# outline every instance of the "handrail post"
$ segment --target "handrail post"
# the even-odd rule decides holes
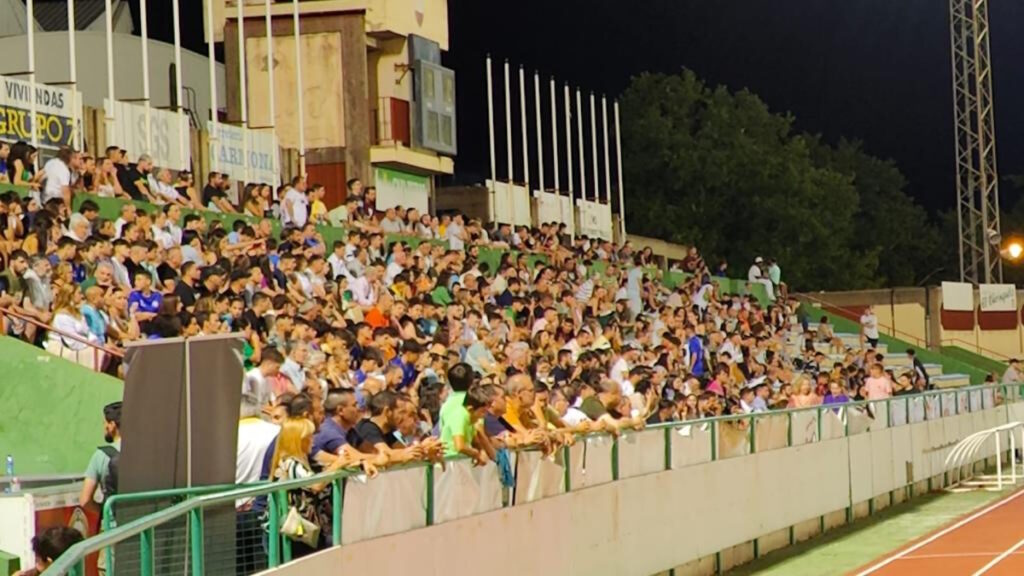
[[[152,576],[154,567],[154,560],[153,547],[155,540],[155,533],[154,529],[149,529],[144,531],[140,535],[140,572],[141,576]]]
[[[268,512],[269,516],[268,525],[268,563],[270,568],[275,568],[281,564],[279,527],[280,521],[279,509],[276,492],[271,492],[268,496]]]
[[[189,520],[190,530],[192,575],[197,576],[203,576],[204,570],[204,562],[203,553],[204,541],[202,516],[203,508],[196,508],[189,511]]]
[[[613,440],[612,451],[611,455],[612,477],[612,481],[618,480],[620,471],[619,466],[619,438],[617,435]]]
[[[755,438],[756,420],[754,417],[753,412],[749,417],[749,454],[756,454],[756,440]]]
[[[426,508],[425,512],[426,516],[425,520],[426,526],[432,526],[434,523],[434,500],[435,496],[434,483],[434,464],[430,463],[426,470]]]
[[[564,490],[566,494],[571,491],[571,452],[570,447],[567,445],[563,447],[564,475]],[[586,442],[585,437],[582,442]]]
[[[343,478],[337,477],[332,482],[332,546],[340,546],[342,539],[342,515],[345,483]]]
[[[793,447],[793,421],[792,412],[787,412],[787,447]]]
[[[670,425],[664,429],[664,468],[666,471],[672,469],[672,449],[671,442],[672,440],[671,435],[672,429]]]
[[[718,450],[717,431],[718,421],[714,419],[710,424],[711,455],[711,461],[713,462],[718,459]]]
[[[820,442],[823,441],[823,409],[819,406],[816,410],[816,420],[817,418],[816,429],[817,435],[816,442]]]

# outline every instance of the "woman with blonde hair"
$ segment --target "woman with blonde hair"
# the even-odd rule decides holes
[[[96,370],[101,369],[105,359],[103,353],[96,351],[83,341],[99,344],[97,337],[91,333],[80,310],[83,297],[81,292],[72,284],[67,284],[58,288],[54,297],[54,316],[52,321],[54,329],[49,332],[47,340],[44,346],[47,351],[60,357]]]
[[[793,387],[796,391],[790,398],[789,403],[789,408],[800,408],[814,406],[821,404],[821,398],[815,392],[810,379],[807,375],[800,375]]]
[[[271,481],[286,481],[311,478],[314,474],[307,455],[311,452],[315,426],[313,422],[306,418],[288,418],[282,423],[271,462]],[[329,509],[324,505],[328,500],[328,481],[323,481],[288,491],[288,509],[295,508],[304,519],[321,527],[320,545],[325,542],[324,537],[329,532],[330,520]],[[324,467],[323,472],[328,473],[355,464],[358,460],[347,451]],[[298,541],[292,541],[293,556],[298,557],[315,551]],[[366,470],[373,475],[377,472],[371,465]]]

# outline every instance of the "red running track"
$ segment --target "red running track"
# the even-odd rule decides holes
[[[858,576],[982,576],[1024,576],[1024,489],[980,510],[852,573]]]

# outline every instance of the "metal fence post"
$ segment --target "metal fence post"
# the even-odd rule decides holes
[[[673,429],[670,427],[666,427],[664,431],[664,466],[665,470],[672,470],[672,455],[671,434]]]
[[[281,562],[280,539],[279,532],[280,518],[278,500],[278,496],[276,492],[271,492],[268,496],[268,512],[269,516],[268,527],[268,561],[269,567],[273,568],[279,566]]]
[[[787,447],[793,447],[793,419],[792,412],[787,412]]]
[[[710,424],[711,457],[711,461],[716,461],[718,458],[718,452],[717,431],[718,421],[714,419]]]
[[[752,413],[749,418],[749,433],[748,431],[749,439],[748,437],[749,445],[749,454],[756,454],[756,441],[755,437],[756,423],[756,419]]]
[[[567,493],[571,491],[571,452],[570,447],[567,445],[563,447],[564,477],[564,491]],[[581,441],[586,442],[585,437]]]
[[[426,471],[426,526],[432,526],[434,523],[434,500],[435,496],[434,485],[434,464],[431,463],[427,466]]]
[[[332,482],[332,546],[340,546],[342,539],[342,515],[345,483],[343,478],[337,477]]]
[[[202,510],[200,507],[189,511],[189,516],[191,547],[191,554],[192,574],[195,576],[202,576],[204,572],[203,543],[204,545]]]
[[[611,456],[612,476],[613,481],[619,479],[619,438],[618,436],[613,439],[613,443]]]
[[[140,533],[140,564],[141,576],[152,576],[154,567],[154,559],[153,548],[155,535],[155,531],[151,528]]]
[[[816,442],[821,442],[823,439],[823,411],[821,407],[818,407],[815,412],[816,412],[817,426],[817,435]]]

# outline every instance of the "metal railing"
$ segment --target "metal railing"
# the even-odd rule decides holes
[[[846,315],[853,315],[855,318],[861,316],[855,310],[827,301],[811,293],[796,293],[791,295],[797,298],[804,298],[818,304],[824,309],[841,315],[852,321],[856,321]],[[878,325],[879,331],[892,337],[898,339],[913,343],[916,347],[927,348],[927,342],[922,338],[898,329],[893,326],[879,322]]]
[[[1006,362],[1012,358],[1012,356],[983,347],[976,342],[972,342],[957,338],[943,338],[940,343],[943,346],[958,346],[966,349],[969,351],[973,351],[980,355],[985,356],[997,361]]]
[[[831,439],[989,409],[1024,399],[1024,385],[990,385],[928,392],[873,401],[862,401],[668,423],[611,436],[601,433],[578,437],[576,443],[548,456],[532,451],[514,452],[514,486],[510,499],[496,483],[486,488],[495,492],[491,509],[515,505],[616,480]],[[71,547],[45,574],[83,574],[85,557],[102,551],[107,557],[108,574],[117,563],[132,561],[127,572],[149,576],[157,572],[181,571],[199,575],[216,564],[211,573],[241,572],[234,563],[239,552],[218,538],[204,537],[204,523],[214,520],[216,511],[245,498],[267,498],[266,530],[258,543],[248,542],[248,552],[260,555],[261,567],[273,568],[292,559],[291,541],[279,533],[287,512],[288,492],[324,482],[330,485],[330,525],[323,528],[332,546],[343,545],[343,521],[347,503],[360,509],[359,493],[391,487],[384,481],[401,476],[402,471],[416,474],[413,482],[420,504],[406,508],[408,527],[374,532],[359,524],[369,522],[360,516],[350,516],[346,531],[356,530],[349,542],[451,520],[479,513],[464,507],[452,512],[449,505],[462,494],[459,485],[443,485],[444,476],[471,464],[462,457],[447,460],[444,466],[420,462],[388,469],[377,479],[366,482],[359,471],[345,470],[287,482],[267,482],[228,489],[218,486],[113,496],[104,506],[103,533]],[[114,519],[116,504],[165,501],[169,507],[116,526]],[[137,552],[122,553],[120,546],[137,543]],[[491,466],[485,469],[463,468],[497,475]],[[346,491],[347,484],[358,479],[355,489]],[[547,474],[545,483],[536,481],[540,473]],[[176,527],[172,539],[168,527]],[[167,564],[173,556],[173,571]],[[549,486],[535,491],[537,484]]]
[[[102,372],[104,367],[104,354],[112,357],[123,358],[123,352],[114,348],[93,342],[76,334],[60,330],[53,326],[42,322],[36,319],[7,308],[0,308],[0,315],[19,320],[51,333],[59,335],[62,340],[69,340],[83,345],[91,350],[92,362],[88,367],[97,372]],[[71,351],[76,355],[75,362],[79,353],[84,352],[84,349],[79,351]],[[71,349],[62,343],[61,347]]]

